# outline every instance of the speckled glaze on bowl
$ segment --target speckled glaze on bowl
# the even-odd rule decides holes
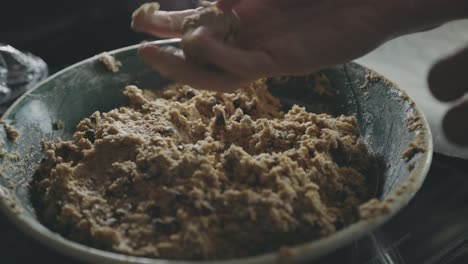
[[[13,223],[37,240],[63,253],[91,263],[120,263],[157,264],[194,263],[189,261],[173,261],[134,257],[103,251],[73,242],[49,230],[38,221],[29,197],[29,182],[43,154],[40,143],[43,139],[70,138],[78,122],[96,111],[107,111],[127,103],[122,91],[126,85],[133,84],[143,88],[151,88],[155,89],[163,87],[168,81],[158,76],[138,59],[136,53],[138,45],[109,52],[124,64],[118,73],[111,73],[94,57],[74,65],[52,76],[24,95],[4,114],[3,119],[6,123],[14,125],[21,135],[15,142],[8,140],[4,131],[0,131],[0,137],[5,143],[3,147],[10,153],[19,153],[20,161],[12,161],[5,157],[1,162],[0,191],[0,207]],[[286,254],[273,253],[247,258],[224,261],[215,263],[273,263],[277,261],[286,262],[308,262],[333,251],[363,236],[384,223],[405,206],[420,188],[429,169],[432,157],[432,137],[426,121],[421,111],[407,95],[395,85],[378,74],[354,63],[350,63],[331,68],[325,72],[338,92],[339,112],[357,116],[363,140],[372,152],[382,160],[384,166],[377,196],[385,205],[385,210],[345,228],[329,236],[290,248]],[[64,121],[65,129],[57,131],[53,130],[53,123],[58,120]],[[179,39],[154,42],[159,45],[179,45]],[[294,87],[283,87],[282,95],[293,93]],[[308,102],[299,102],[306,106]]]

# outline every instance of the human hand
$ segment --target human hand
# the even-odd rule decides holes
[[[233,8],[240,19],[240,30],[237,47],[230,46],[215,38],[206,28],[202,27],[193,32],[192,47],[200,52],[199,56],[215,67],[201,67],[185,57],[181,51],[173,48],[163,49],[153,46],[145,46],[140,49],[140,55],[143,60],[161,74],[181,82],[190,84],[196,88],[227,91],[232,91],[253,80],[263,77],[309,74],[321,68],[345,62],[358,57],[373,49],[392,36],[392,31],[384,24],[388,9],[384,10],[380,1],[358,0],[353,1],[333,0],[321,1],[299,0],[294,1],[274,0],[220,0],[217,5],[225,11]],[[195,14],[195,9],[175,12],[153,11],[133,18],[133,26],[135,30],[162,37],[182,37],[181,26],[185,16]]]
[[[181,50],[173,48],[162,48],[155,46],[143,46],[139,52],[141,59],[162,75],[197,88],[230,92],[260,77],[274,77],[288,75],[305,75],[325,67],[345,62],[361,56],[375,48],[390,38],[436,25],[466,15],[467,0],[454,0],[448,3],[444,0],[402,0],[386,1],[364,0],[297,0],[293,1],[279,0],[219,0],[216,5],[224,11],[234,10],[240,21],[240,30],[236,47],[227,45],[214,37],[206,27],[200,27],[191,33],[191,50],[198,50],[197,57],[215,67],[203,67],[186,57]],[[135,30],[161,37],[181,37],[184,18],[199,11],[189,10],[173,12],[158,11],[150,9],[133,17],[132,25]]]
[[[467,75],[468,71],[468,47],[455,55],[441,61],[433,67],[429,75],[429,85],[431,90],[435,97],[442,101],[447,102],[454,101],[463,97],[468,91],[468,79]],[[444,119],[443,124],[444,131],[448,139],[453,142],[460,145],[468,145],[468,100],[465,101],[454,107],[447,113]]]

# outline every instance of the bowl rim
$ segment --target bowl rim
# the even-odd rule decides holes
[[[405,207],[421,187],[430,168],[433,154],[433,146],[432,135],[426,118],[421,110],[407,94],[394,83],[375,71],[369,70],[375,73],[393,89],[405,95],[404,99],[410,103],[415,115],[420,117],[422,127],[419,131],[423,134],[423,142],[426,152],[422,153],[413,169],[409,174],[408,180],[404,182],[407,190],[393,197],[394,201],[388,207],[388,213],[361,220],[342,229],[328,236],[306,243],[290,247],[286,256],[288,261],[314,260],[340,248],[366,235],[389,220],[398,212]],[[200,263],[219,263],[228,264],[243,263],[250,264],[271,263],[283,258],[280,251],[245,258],[217,261],[192,261],[156,259],[130,256],[97,249],[69,240],[43,226],[39,221],[22,213],[20,209],[12,207],[12,199],[7,188],[0,186],[0,208],[10,222],[37,241],[61,253],[89,263],[123,263],[150,264],[177,264]],[[41,82],[17,99],[2,116],[2,120],[9,116],[16,106],[32,92],[56,77],[77,67],[95,60],[97,55],[72,65],[54,74]],[[112,55],[136,49],[141,45],[149,45],[147,43],[134,45],[107,52]],[[164,45],[180,43],[180,39],[176,38],[149,42],[154,45]]]

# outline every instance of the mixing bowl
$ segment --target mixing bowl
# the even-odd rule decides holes
[[[31,202],[29,183],[44,153],[41,147],[41,141],[45,139],[67,139],[71,137],[78,122],[96,111],[107,111],[128,103],[122,92],[126,85],[136,85],[142,88],[158,89],[171,82],[159,76],[141,62],[137,55],[137,45],[109,52],[124,64],[118,73],[110,72],[94,57],[74,65],[50,77],[16,101],[3,117],[4,122],[13,125],[22,135],[15,141],[10,140],[4,132],[0,132],[1,140],[5,141],[3,148],[9,153],[18,155],[20,160],[5,158],[1,161],[0,194],[0,207],[12,222],[32,237],[56,250],[87,262],[100,263],[191,263],[187,261],[172,261],[133,257],[103,251],[73,242],[51,231],[39,222]],[[365,235],[388,220],[406,205],[419,189],[429,169],[432,156],[432,140],[428,125],[421,111],[407,95],[394,84],[378,74],[355,63],[349,63],[325,70],[324,73],[337,91],[332,101],[336,112],[356,116],[363,140],[371,151],[378,159],[380,164],[374,192],[377,198],[382,201],[369,216],[329,236],[290,248],[286,254],[273,253],[242,259],[225,261],[222,263],[271,263],[275,261],[297,262],[310,261],[333,251]],[[297,103],[316,111],[323,102],[303,92],[304,79],[297,77],[271,88],[283,101],[286,106]],[[154,43],[158,45],[178,45],[180,40],[165,40]],[[53,124],[59,120],[63,121],[65,125],[64,129],[54,131]]]

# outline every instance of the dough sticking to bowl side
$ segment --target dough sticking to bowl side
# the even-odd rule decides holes
[[[20,134],[18,130],[12,125],[8,124],[3,121],[0,121],[1,126],[2,125],[8,139],[12,141],[16,141],[20,136]]]
[[[282,112],[279,100],[271,95],[263,79],[235,93],[227,94],[195,90],[187,86],[175,84],[160,92],[145,92],[134,86],[127,87],[125,93],[132,104],[104,113],[97,112],[80,122],[72,140],[43,143],[48,152],[35,176],[32,188],[35,207],[41,220],[45,225],[72,240],[102,249],[130,255],[170,259],[229,259],[256,255],[320,238],[334,233],[359,219],[359,207],[371,198],[368,190],[370,157],[364,144],[360,143],[356,118],[344,116],[315,115],[296,105],[286,113]]]
[[[104,65],[107,70],[112,72],[114,73],[118,72],[120,68],[122,65],[122,63],[106,52],[104,52],[98,55],[98,60]]]

